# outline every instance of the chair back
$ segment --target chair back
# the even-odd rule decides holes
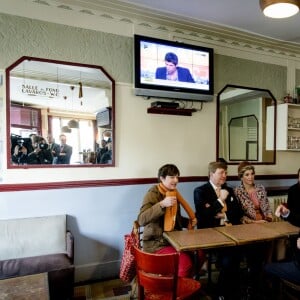
[[[136,219],[133,223],[133,232],[137,241],[138,241],[139,247],[141,250],[142,248],[142,239],[143,231],[143,227],[141,226],[140,225]]]
[[[179,253],[165,254],[158,254],[148,253],[141,250],[136,247],[135,246],[134,250],[137,272],[137,278],[139,299],[141,300],[145,299],[145,293],[155,294],[160,295],[158,299],[170,299],[175,300],[177,296],[178,267],[179,261]]]

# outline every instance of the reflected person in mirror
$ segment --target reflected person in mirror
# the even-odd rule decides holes
[[[28,154],[27,161],[28,164],[52,164],[53,157],[49,148],[49,146],[46,141],[42,136],[35,135],[33,136],[32,137],[32,141],[33,151]]]
[[[188,68],[179,67],[178,64],[178,58],[176,54],[171,52],[167,52],[165,56],[165,67],[160,67],[156,69],[155,79],[159,79],[186,82],[195,83],[195,82]]]
[[[72,153],[72,147],[68,145],[67,146],[66,140],[67,142],[67,138],[65,134],[62,134],[59,136],[60,140],[60,151],[57,159],[56,164],[70,164],[70,161]]]
[[[53,157],[53,159],[52,164],[56,164],[57,163],[57,159],[59,155],[60,151],[60,145],[56,143],[55,144],[55,140],[52,135],[53,134],[48,134],[47,139],[49,144],[49,148]]]

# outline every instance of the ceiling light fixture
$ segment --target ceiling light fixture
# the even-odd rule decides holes
[[[299,12],[300,4],[300,0],[260,0],[260,6],[265,16],[272,18],[287,18],[292,16],[298,13]]]
[[[72,130],[70,130],[72,129],[67,126],[63,126],[61,129],[61,132],[64,133],[71,133]]]

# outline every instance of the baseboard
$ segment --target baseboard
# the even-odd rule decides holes
[[[88,282],[95,281],[108,280],[114,278],[118,278],[119,276],[119,269],[120,261],[113,261],[115,262],[99,263],[93,263],[81,265],[75,265],[75,283],[82,282]]]

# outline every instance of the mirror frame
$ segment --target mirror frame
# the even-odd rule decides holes
[[[115,167],[115,81],[107,72],[102,66],[87,64],[56,60],[33,57],[23,56],[16,61],[5,69],[6,83],[6,123],[7,145],[7,169],[13,169],[44,168],[78,168],[82,167],[86,168],[97,167]],[[11,126],[10,115],[11,111],[10,88],[10,73],[12,70],[14,68],[25,60],[32,60],[38,62],[67,65],[71,67],[71,66],[87,68],[97,69],[101,72],[110,80],[111,84],[111,125],[112,137],[113,142],[112,145],[112,159],[111,163],[107,164],[49,164],[42,164],[34,165],[36,164],[26,165],[13,165],[10,160],[11,156],[11,143],[10,139],[11,133]]]
[[[277,102],[274,96],[271,92],[270,90],[266,89],[256,88],[244,86],[235,85],[231,84],[227,84],[224,88],[221,89],[217,95],[216,108],[216,160],[224,159],[226,160],[228,165],[237,165],[244,160],[232,161],[227,160],[220,155],[219,150],[219,139],[220,131],[219,133],[220,111],[220,99],[221,95],[227,88],[231,88],[244,89],[264,92],[269,94],[274,104],[274,120],[273,124],[274,128],[273,152],[273,156],[272,161],[265,162],[261,161],[256,161],[250,160],[251,164],[256,165],[267,165],[276,164],[276,127],[277,119],[276,121],[277,115]],[[258,145],[259,148],[262,145]]]

